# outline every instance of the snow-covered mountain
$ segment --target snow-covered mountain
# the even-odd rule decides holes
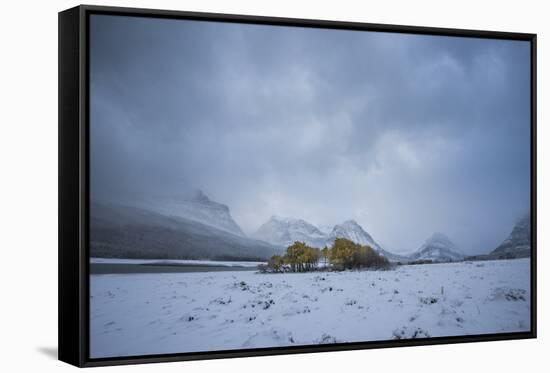
[[[273,216],[251,236],[255,238],[283,248],[287,247],[296,241],[300,241],[314,247],[321,248],[325,246],[331,246],[336,238],[345,238],[359,244],[369,246],[392,261],[397,261],[407,259],[404,257],[393,254],[385,250],[354,220],[348,220],[331,228],[323,225],[321,229],[310,223],[302,219],[284,218]]]
[[[191,220],[231,233],[240,236],[245,236],[241,229],[232,217],[228,206],[211,200],[200,190],[196,190],[191,192],[186,192],[176,196],[152,198],[140,203],[139,207],[154,211],[167,216],[174,216]]]
[[[340,224],[334,226],[327,240],[327,245],[330,246],[336,238],[345,238],[361,245],[367,245],[371,247],[376,251],[392,261],[398,261],[404,259],[404,257],[391,253],[385,250],[373,239],[371,235],[367,232],[354,220],[348,220]]]
[[[376,249],[381,249],[377,243],[373,239],[356,221],[352,220],[348,220],[340,224],[335,225],[332,230],[330,234],[329,239],[332,241],[337,238],[345,238],[350,240],[361,245],[368,245]]]
[[[200,222],[182,217],[162,215],[157,212],[140,208],[92,202],[90,214],[91,219],[90,230],[90,253],[92,257],[140,259],[199,259],[222,260],[266,260],[272,255],[281,253],[281,249],[270,244],[231,233]]]
[[[529,257],[531,253],[531,222],[530,215],[527,215],[517,222],[509,236],[495,249],[489,254],[490,256],[518,258],[521,257]]]
[[[251,236],[257,239],[282,247],[287,247],[296,241],[300,241],[315,247],[323,247],[327,239],[327,235],[319,230],[318,228],[302,219],[284,218],[276,216],[272,216],[267,222],[260,226],[256,232]]]
[[[438,262],[451,261],[456,261],[464,259],[464,255],[450,239],[440,232],[435,232],[417,251],[410,256],[412,260],[430,260]]]
[[[333,231],[331,230],[335,227],[333,225],[325,224],[320,224],[316,226],[320,231],[328,236]]]

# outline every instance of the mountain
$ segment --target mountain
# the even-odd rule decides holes
[[[529,257],[531,254],[531,225],[530,214],[520,219],[513,228],[509,236],[495,249],[488,256],[499,258],[512,258]]]
[[[464,259],[464,255],[443,233],[436,232],[429,238],[426,241],[417,251],[410,256],[411,259],[416,260],[431,260],[437,262],[456,261]]]
[[[300,241],[314,247],[321,248],[325,246],[331,246],[336,238],[345,238],[362,245],[368,245],[391,261],[396,261],[405,260],[408,258],[394,254],[383,249],[358,223],[353,220],[348,220],[331,228],[324,226],[320,229],[312,224],[302,219],[284,218],[273,216],[253,234],[253,237],[270,243],[284,249],[296,241]]]
[[[163,215],[180,217],[202,223],[209,226],[240,236],[245,236],[241,229],[232,217],[228,206],[211,200],[200,189],[188,192],[182,192],[179,196],[163,197],[158,197],[153,199],[149,199],[144,202],[139,203],[139,207],[154,211]]]
[[[331,233],[334,226],[332,225],[324,224],[320,224],[322,225],[317,225],[317,227],[320,231],[328,236]]]
[[[327,235],[319,230],[318,228],[302,219],[282,218],[273,215],[267,222],[260,226],[256,232],[251,236],[257,239],[265,241],[277,246],[285,248],[296,241],[300,241],[314,247],[323,247],[327,239]]]
[[[90,212],[90,256],[97,257],[150,259],[201,259],[224,260],[264,260],[275,254],[282,251],[268,243],[251,239],[193,220],[181,217],[163,215],[157,212],[139,208],[92,202]]]
[[[362,245],[368,245],[376,249],[381,249],[379,246],[372,238],[358,223],[353,220],[347,220],[341,224],[335,225],[332,230],[330,234],[329,239],[332,241],[337,238],[345,238]]]
[[[345,238],[361,245],[367,245],[371,247],[380,254],[384,255],[389,261],[399,261],[407,258],[389,252],[385,250],[373,239],[371,235],[364,230],[355,220],[347,220],[341,224],[335,225],[332,230],[327,240],[327,246],[331,246],[336,238]]]

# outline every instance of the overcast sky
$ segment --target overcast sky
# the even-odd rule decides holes
[[[416,250],[434,230],[444,232],[466,253],[490,252],[507,236],[518,217],[528,211],[530,192],[530,99],[529,42],[284,27],[93,15],[91,19],[91,112],[91,183],[93,199],[111,199],[124,194],[176,194],[188,188],[201,188],[211,199],[228,205],[236,222],[249,234],[273,215],[302,218],[314,224],[334,224],[353,218],[387,249],[396,253]]]

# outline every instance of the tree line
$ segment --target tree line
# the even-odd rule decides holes
[[[319,261],[323,258],[325,266],[329,263],[332,268],[342,270],[348,269],[371,268],[381,268],[389,265],[387,258],[379,254],[371,247],[367,245],[360,245],[348,239],[342,238],[336,238],[331,247],[325,247],[321,249],[309,246],[306,243],[298,241],[287,247],[284,255],[275,255],[270,258],[267,264],[263,269],[264,271],[279,272],[289,271],[294,272],[305,272],[315,270],[318,268]]]

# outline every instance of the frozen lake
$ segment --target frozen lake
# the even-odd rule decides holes
[[[175,273],[198,272],[238,271],[252,271],[257,270],[259,264],[266,264],[262,262],[232,261],[196,260],[177,260],[155,259],[129,259],[107,258],[90,258],[90,272],[92,275],[105,274],[129,274],[152,273]]]

